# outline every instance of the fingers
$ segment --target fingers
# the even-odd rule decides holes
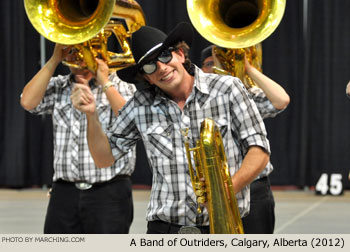
[[[74,107],[75,107],[78,109],[82,106],[90,104],[94,101],[94,98],[90,88],[82,84],[80,84],[76,83],[72,91],[71,98]]]
[[[73,90],[72,95],[75,100],[80,104],[88,104],[92,102],[93,100],[93,94],[92,94],[90,89],[84,85],[78,84],[76,84],[74,89]]]
[[[218,55],[217,55],[215,50],[216,46],[213,46],[212,49],[212,55],[214,63],[214,67],[215,66],[218,68],[223,69],[223,67],[218,57]]]
[[[74,53],[73,47],[72,46],[68,46],[66,45],[62,47],[62,57],[63,59],[67,57],[69,55],[73,55]]]
[[[53,54],[52,58],[53,56],[57,61],[61,61],[67,56],[71,49],[71,46],[64,45],[60,44],[57,43],[55,46]]]
[[[96,57],[96,61],[98,65],[98,71],[105,73],[109,74],[108,73],[109,69],[107,64],[104,60],[97,58]]]
[[[75,80],[76,82],[81,84],[88,85],[89,79],[86,79],[84,75],[80,75],[76,74],[75,76]]]
[[[98,65],[98,68],[96,74],[96,79],[98,83],[98,84],[103,85],[108,82],[109,68],[106,62],[101,59],[96,58],[96,61]]]
[[[76,83],[73,89],[70,97],[74,108],[84,113],[91,115],[95,113],[96,111],[96,105],[94,97],[90,89],[90,87],[83,84]]]
[[[47,197],[50,198],[51,196],[52,188],[49,188],[49,189],[47,193]]]
[[[101,64],[105,63],[106,65],[105,61],[99,58],[95,58],[95,59],[98,64]]]
[[[247,55],[246,57],[246,52],[244,55],[244,66],[246,71],[249,72],[249,70],[250,70],[252,66],[248,59]]]

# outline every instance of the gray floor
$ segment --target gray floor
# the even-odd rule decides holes
[[[343,196],[317,196],[311,191],[287,191],[274,190],[274,194],[276,203],[276,223],[275,234],[350,234],[350,192],[346,190]],[[0,234],[42,234],[43,222],[46,210],[48,199],[46,195],[46,190],[37,189],[23,190],[8,190],[2,189],[0,192]],[[146,232],[145,212],[149,197],[149,190],[134,190],[134,205],[135,211],[133,224],[129,233],[136,234],[142,234]]]

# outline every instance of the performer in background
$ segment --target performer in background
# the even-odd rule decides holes
[[[239,79],[230,76],[210,75],[205,74],[188,59],[188,51],[192,41],[192,27],[187,23],[181,23],[167,35],[154,27],[144,26],[132,35],[132,50],[136,64],[118,71],[118,76],[124,81],[132,83],[148,81],[148,88],[136,92],[133,98],[129,100],[120,112],[116,123],[106,134],[102,131],[94,100],[90,99],[85,103],[85,97],[92,97],[90,87],[79,85],[87,94],[80,94],[82,100],[76,100],[74,106],[86,114],[88,122],[88,139],[90,150],[97,166],[102,167],[108,166],[125,155],[135,144],[138,139],[143,139],[150,165],[153,171],[153,179],[150,202],[147,209],[148,233],[177,233],[189,228],[197,229],[203,233],[209,233],[209,218],[207,210],[203,209],[202,213],[197,212],[196,198],[191,183],[182,130],[189,129],[189,138],[195,140],[200,138],[200,124],[205,118],[209,117],[219,124],[232,176],[232,182],[236,195],[241,216],[245,216],[249,211],[249,185],[268,163],[270,150],[264,124],[255,104],[244,89]]]
[[[78,87],[72,95],[72,89],[78,85],[91,88],[91,96],[82,96],[81,103],[89,104],[93,100],[96,105],[96,115],[101,123],[101,129],[106,130],[115,123],[118,113],[128,99],[133,96],[136,86],[121,81],[114,72],[108,77],[108,67],[104,61],[97,59],[98,67],[96,77],[88,69],[80,69],[70,68],[71,73],[64,76],[60,75],[53,77],[56,68],[63,59],[69,60],[75,54],[69,52],[71,48],[56,44],[53,54],[48,61],[26,85],[21,96],[21,106],[31,113],[39,115],[52,114],[54,141],[54,172],[52,188],[44,226],[44,233],[128,233],[133,219],[133,206],[130,176],[135,166],[135,149],[130,147],[123,157],[113,162],[107,167],[100,169],[96,167],[89,151],[86,137],[87,131],[87,117],[72,105],[81,91]]]
[[[349,81],[346,87],[346,95],[349,99],[350,97],[350,81]],[[350,173],[349,171],[348,178],[350,181]]]
[[[265,168],[251,184],[250,187],[250,211],[248,215],[242,219],[245,233],[249,234],[258,233],[273,233],[275,224],[275,211],[274,213],[275,204],[273,194],[270,187],[270,183],[268,175],[272,172],[273,167],[270,162]],[[284,110],[288,105],[290,100],[289,96],[283,88],[279,84],[272,80],[252,66],[245,57],[245,69],[250,78],[259,86],[255,86],[248,88],[248,90],[256,104],[263,119],[276,116],[276,115]],[[216,56],[212,46],[209,46],[201,51],[201,68],[206,73],[213,73],[213,67],[216,66],[222,68],[220,62]]]
[[[349,99],[350,97],[350,80],[346,87],[346,94]]]

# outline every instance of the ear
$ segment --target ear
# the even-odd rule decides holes
[[[175,53],[178,55],[180,60],[182,64],[185,62],[185,56],[182,48],[178,48],[178,49]]]

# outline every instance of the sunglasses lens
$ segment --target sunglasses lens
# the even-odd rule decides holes
[[[151,63],[146,63],[146,64],[142,66],[142,70],[145,72],[143,73],[150,74],[152,73],[155,72],[157,67],[155,62],[149,62]]]
[[[168,48],[170,49],[165,50],[158,55],[156,59],[161,62],[164,63],[169,63],[172,59],[173,57],[171,52],[175,50],[172,48]],[[157,65],[155,61],[151,61],[145,64],[141,67],[141,71],[147,74],[151,74],[155,72],[157,69]]]
[[[167,63],[170,62],[172,58],[172,54],[170,50],[166,50],[164,51],[158,56],[158,60],[163,63]]]

